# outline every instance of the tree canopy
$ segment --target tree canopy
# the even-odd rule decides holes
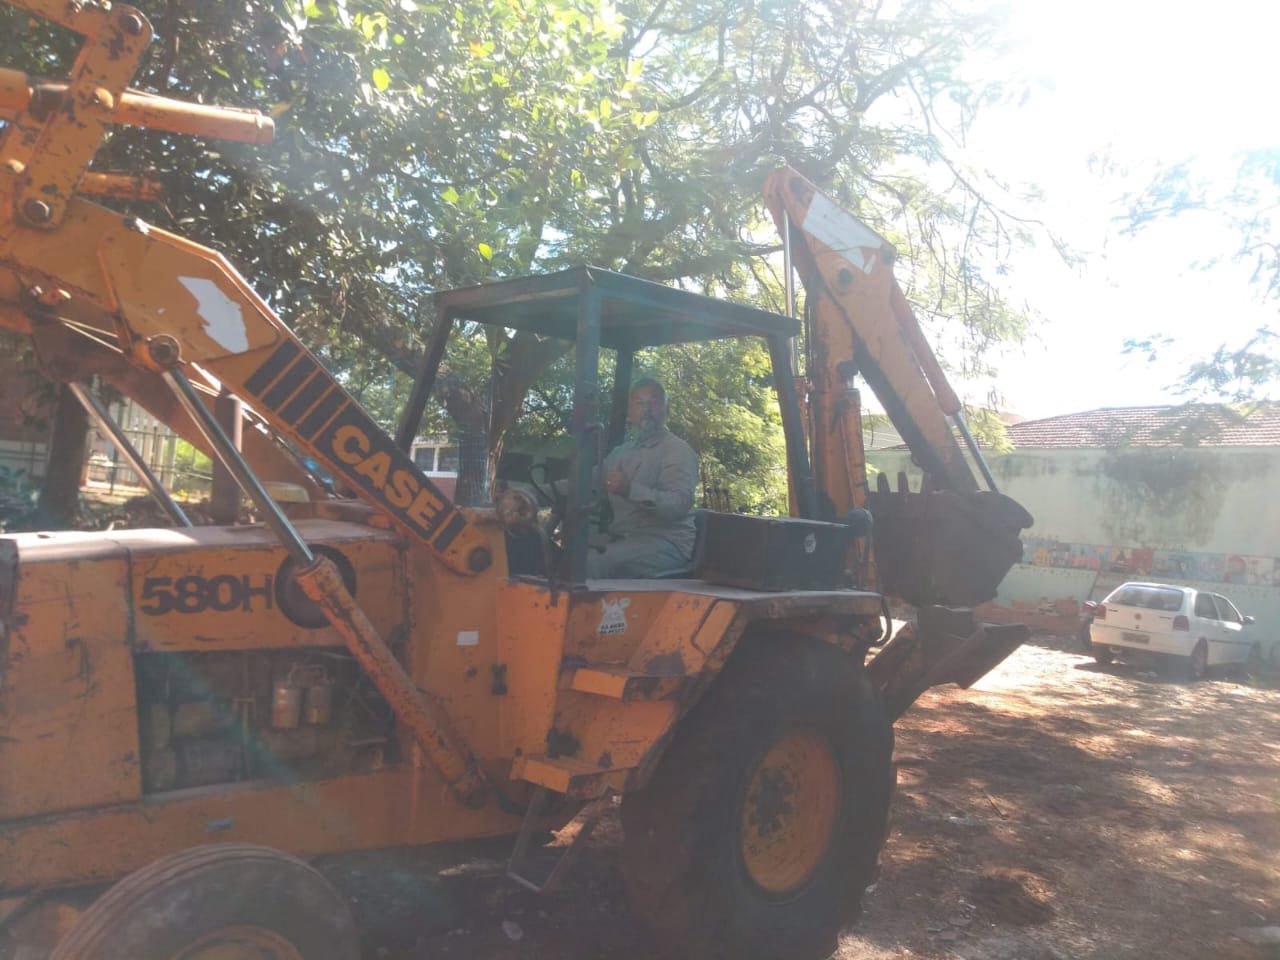
[[[1238,239],[1238,247],[1227,256],[1250,266],[1252,282],[1261,301],[1280,307],[1280,193],[1280,151],[1254,150],[1240,154],[1235,179],[1227,184],[1211,182],[1200,175],[1190,159],[1161,169],[1145,190],[1131,197],[1126,229],[1134,233],[1171,218],[1208,215],[1223,220]],[[1191,364],[1181,375],[1176,388],[1187,398],[1221,400],[1245,405],[1280,399],[1280,325],[1267,322],[1239,340],[1219,343],[1210,355]],[[1145,338],[1129,341],[1128,348],[1154,359],[1169,340],[1158,332]],[[1216,267],[1219,260],[1213,259],[1197,265],[1206,269]]]
[[[760,206],[764,178],[777,164],[789,162],[900,246],[903,277],[927,327],[947,328],[964,353],[944,358],[963,372],[980,371],[986,346],[1023,337],[1027,318],[1001,298],[995,282],[1003,251],[1030,238],[1023,225],[989,200],[984,174],[966,169],[951,156],[975,110],[1001,91],[967,73],[967,54],[996,41],[1000,19],[940,0],[829,3],[824,0],[342,0],[247,0],[234,4],[140,0],[158,34],[135,86],[181,98],[262,109],[277,119],[276,141],[256,148],[120,128],[95,162],[102,169],[146,170],[164,184],[168,202],[136,213],[220,249],[385,424],[393,422],[429,322],[431,291],[492,278],[589,263],[780,309],[777,240]],[[779,426],[759,382],[759,357],[746,345],[708,345],[653,359],[670,383],[677,426],[693,434],[743,502],[780,497],[777,480],[748,480],[746,470],[781,464]],[[469,395],[490,423],[493,447],[523,412],[535,432],[546,428],[554,387],[530,391],[543,376],[554,381],[563,347],[526,334],[499,333],[450,353],[461,381],[486,362],[493,368],[492,388]],[[0,61],[36,74],[65,74],[76,39],[0,7]],[[444,406],[435,407],[427,429],[450,430]]]

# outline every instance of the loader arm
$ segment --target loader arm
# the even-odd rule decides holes
[[[34,347],[40,369],[45,376],[62,383],[86,383],[97,377],[134,402],[174,432],[212,459],[217,455],[202,431],[193,423],[161,376],[153,371],[133,363],[121,351],[86,333],[83,327],[66,322],[71,318],[65,316],[56,320],[39,319],[32,325],[28,335]],[[312,499],[323,497],[325,492],[314,476],[272,438],[268,424],[246,407],[241,450],[246,458],[265,479],[301,486]],[[213,410],[216,391],[209,390],[203,397],[206,406]],[[0,314],[0,326],[16,326]],[[6,300],[0,293],[0,304]]]
[[[224,257],[194,242],[95,204],[78,195],[88,190],[119,194],[130,178],[88,171],[94,154],[113,123],[127,123],[175,132],[268,143],[272,121],[256,113],[174,101],[127,89],[153,33],[144,16],[127,6],[65,4],[59,0],[8,0],[15,5],[86,36],[67,83],[48,83],[0,69],[0,118],[8,122],[0,141],[0,324],[52,345],[87,336],[77,372],[99,372],[127,385],[126,394],[156,400],[161,374],[175,370],[209,389],[223,388],[242,399],[271,429],[308,452],[452,570],[468,575],[488,568],[493,558],[464,516],[320,364]]]
[[[994,481],[963,420],[962,407],[917,322],[892,270],[896,254],[892,245],[789,167],[772,173],[765,187],[766,204],[787,243],[807,294],[808,331],[806,375],[809,396],[808,437],[817,497],[824,519],[839,519],[858,509],[869,509],[874,522],[875,582],[866,585],[919,606],[930,604],[971,606],[994,597],[998,583],[1021,556],[1019,532],[1033,520],[1019,504],[996,491]],[[862,374],[927,477],[922,492],[890,491],[882,474],[880,490],[869,490],[856,374]],[[989,489],[983,492],[955,435],[964,437]]]

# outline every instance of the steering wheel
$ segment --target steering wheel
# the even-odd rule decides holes
[[[569,504],[567,495],[560,492],[554,483],[547,483],[545,464],[533,464],[525,471],[528,481],[542,500],[552,506],[549,516],[542,526],[542,531],[558,563],[564,554]],[[607,529],[608,519],[611,515],[608,495],[602,491],[579,508],[583,519],[596,514],[602,521],[601,529]],[[601,477],[603,470],[605,433],[603,426],[597,423],[587,426],[587,433],[596,435],[594,466],[596,475]],[[535,477],[535,470],[542,472],[542,484]]]
[[[550,542],[558,548],[562,546],[562,539],[568,503],[567,497],[558,490],[553,482],[548,484],[549,492],[535,478],[535,471],[541,471],[543,483],[546,483],[546,464],[535,464],[530,466],[526,473],[527,479],[543,502],[551,506],[550,514],[542,526],[543,533]]]

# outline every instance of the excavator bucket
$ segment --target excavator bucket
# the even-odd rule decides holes
[[[879,694],[883,708],[891,721],[895,721],[928,689],[948,682],[967,689],[1002,662],[1027,639],[1030,630],[1024,625],[975,624],[971,611],[933,606],[921,608],[916,622],[905,624],[867,665],[868,676]]]
[[[879,590],[916,606],[974,607],[995,597],[999,583],[1022,556],[1021,530],[1032,525],[1033,517],[1009,496],[991,491],[890,492],[883,490],[867,494],[867,504],[874,518],[874,541]]]

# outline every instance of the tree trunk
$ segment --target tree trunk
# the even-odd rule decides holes
[[[488,412],[485,394],[452,378],[446,378],[442,384],[442,398],[446,411],[457,427],[455,438],[459,445],[459,464],[454,499],[460,505],[473,506],[483,504],[488,498],[490,473],[487,459],[488,439]]]
[[[38,502],[41,512],[61,526],[71,526],[79,513],[79,495],[89,427],[88,416],[79,401],[66,385],[62,383],[59,387],[44,478]]]
[[[567,343],[522,332],[507,341],[498,360],[494,362],[491,373],[494,386],[490,392],[464,383],[446,373],[441,377],[439,390],[442,404],[459,431],[460,453],[464,447],[467,455],[461,456],[456,499],[461,505],[487,502],[491,494],[504,447],[506,434],[522,410],[524,398],[537,378],[571,347]],[[487,437],[487,456],[480,440]]]

